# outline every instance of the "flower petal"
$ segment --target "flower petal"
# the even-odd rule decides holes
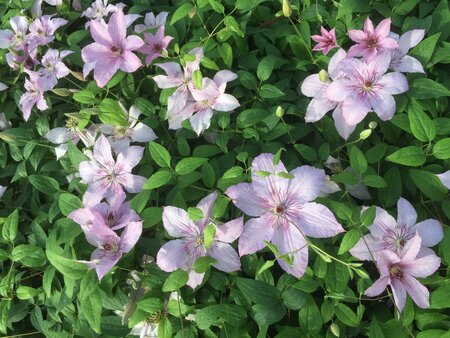
[[[424,309],[429,307],[429,292],[425,286],[424,286],[414,278],[406,274],[403,279],[403,285],[406,290],[413,300],[419,307]]]
[[[366,295],[370,297],[374,297],[377,296],[383,292],[386,288],[390,280],[389,276],[383,276],[374,282],[364,293],[364,295]]]
[[[260,250],[266,246],[266,243],[263,241],[271,241],[273,234],[275,226],[276,221],[272,213],[267,213],[258,218],[251,219],[244,224],[244,228],[242,233],[239,239],[239,255],[241,256],[254,253],[259,250]]]
[[[315,168],[307,165],[303,165],[291,171],[290,174],[295,177],[289,181],[289,195],[294,195],[296,199],[300,200],[302,204],[308,202],[315,200],[321,194],[322,188],[326,182],[326,178],[325,171],[322,169]]]
[[[237,239],[238,239],[241,234],[243,230],[243,217],[240,217],[233,220],[227,222],[221,225],[217,225],[216,228],[215,238],[219,241],[227,243],[231,243]]]
[[[230,244],[219,242],[215,242],[212,246],[207,252],[207,255],[217,260],[213,265],[216,269],[226,272],[231,272],[240,270],[240,266],[241,266],[239,257],[236,251],[232,248]]]
[[[142,233],[142,221],[138,221],[136,222],[131,222],[126,226],[121,235],[121,251],[125,253],[129,252],[135,245],[139,239]]]
[[[225,195],[232,199],[233,203],[246,214],[254,217],[258,217],[264,214],[267,210],[268,204],[266,200],[258,196],[254,190],[251,184],[247,183],[240,183],[230,187],[225,191]]]
[[[415,259],[416,260],[402,264],[402,271],[405,273],[414,277],[424,278],[429,276],[436,272],[440,266],[441,262],[440,258],[434,254]]]
[[[163,210],[162,218],[164,227],[170,236],[177,238],[182,237],[192,237],[196,236],[199,232],[196,225],[189,219],[188,213],[184,210],[176,207],[170,206],[165,206]]]
[[[412,48],[419,44],[423,39],[425,34],[425,30],[423,29],[416,29],[405,32],[399,39],[399,46],[401,50],[405,53],[406,53]]]
[[[383,93],[378,93],[378,95],[374,95],[370,97],[370,102],[375,112],[380,118],[381,120],[385,121],[391,119],[395,113],[396,108],[396,104],[394,99],[392,95]]]
[[[383,77],[376,83],[381,86],[382,86],[383,90],[384,91],[392,95],[399,94],[406,92],[409,88],[407,78],[402,74],[398,72],[394,72],[383,75]]]
[[[126,23],[125,16],[122,10],[120,9],[119,9],[112,14],[108,23],[108,31],[111,38],[114,44],[119,47],[120,46],[121,48],[123,44],[126,37]]]
[[[337,221],[335,217],[328,208],[320,204],[312,202],[304,204],[298,215],[295,219],[296,223],[295,225],[307,236],[318,238],[325,238],[332,237],[344,231],[341,225]]]
[[[397,208],[398,212],[397,223],[400,226],[405,226],[406,228],[410,228],[416,224],[417,216],[417,214],[414,208],[411,204],[410,202],[403,198],[402,199],[401,197],[397,203]]]
[[[348,251],[352,254],[351,255],[361,260],[366,260],[371,261],[376,258],[376,254],[382,250],[386,249],[386,244],[382,241],[374,237],[370,234],[367,234],[357,242],[355,246]]]
[[[342,110],[340,105],[338,105],[333,112],[332,116],[335,124],[336,129],[339,134],[343,139],[347,140],[352,133],[355,129],[357,125],[349,125],[346,121],[343,116]]]
[[[192,267],[187,264],[188,257],[187,252],[187,248],[191,241],[175,239],[168,242],[161,247],[157,254],[156,263],[160,269],[167,272],[171,272],[181,268],[187,269]]]
[[[397,308],[400,313],[403,309],[406,301],[406,290],[403,283],[398,280],[394,278],[392,278],[391,282],[391,286],[394,299]]]
[[[443,229],[441,224],[436,220],[432,219],[428,219],[416,224],[416,230],[421,238],[422,240],[422,246],[431,247],[436,246],[443,238]]]

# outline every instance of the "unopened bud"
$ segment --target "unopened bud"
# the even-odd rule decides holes
[[[292,14],[292,7],[290,1],[291,0],[283,0],[282,7],[282,11],[284,16],[286,17],[290,17]]]
[[[196,7],[194,7],[189,11],[188,15],[190,19],[191,17],[191,19],[196,15],[197,11],[196,12]]]
[[[373,121],[369,123],[369,128],[371,129],[375,129],[377,126],[377,122]]]
[[[280,106],[278,106],[275,113],[278,118],[282,118],[284,115],[284,109]]]
[[[367,130],[363,130],[360,134],[360,139],[364,140],[366,139],[371,135],[372,131],[371,129],[365,129]]]
[[[13,135],[9,135],[4,133],[0,133],[0,139],[8,143],[14,142],[15,141],[15,137]]]
[[[334,323],[332,323],[330,327],[331,331],[332,332],[334,336],[339,337],[340,335],[340,330],[338,324]]]
[[[329,77],[328,72],[326,70],[322,69],[319,73],[319,80],[322,82],[324,82],[328,81]]]

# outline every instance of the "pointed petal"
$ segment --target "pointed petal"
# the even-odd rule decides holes
[[[396,72],[411,73],[425,73],[424,69],[420,61],[408,55],[404,55],[402,59],[396,62],[395,64],[391,66]]]
[[[243,230],[243,217],[240,217],[233,220],[227,222],[221,225],[217,225],[216,227],[216,231],[215,238],[219,241],[227,243],[231,243],[237,239],[238,239],[241,234]]]
[[[370,297],[374,297],[377,296],[383,292],[386,288],[390,280],[389,276],[383,276],[373,283],[364,293],[364,295],[366,295]]]
[[[354,90],[353,91],[352,85],[353,85],[351,81],[347,79],[339,79],[329,84],[329,85],[326,90],[326,96],[329,100],[338,102],[343,101],[348,97],[353,94]]]
[[[267,213],[260,217],[251,219],[245,223],[243,231],[239,239],[239,255],[241,256],[254,253],[259,250],[260,250],[266,246],[266,243],[263,241],[271,241],[275,226],[276,221],[273,214]]]
[[[214,103],[212,106],[213,109],[218,111],[225,112],[233,111],[234,110],[240,106],[239,101],[233,96],[229,94],[221,94],[220,96],[216,98]]]
[[[121,235],[121,251],[125,253],[129,252],[135,245],[139,239],[142,233],[142,221],[138,221],[136,222],[131,222],[126,226]]]
[[[97,140],[93,148],[93,151],[95,160],[102,164],[104,166],[108,168],[112,166],[115,162],[112,156],[111,147],[109,142],[105,136],[101,135],[100,136]]]
[[[198,111],[198,112],[191,116],[189,120],[193,130],[199,135],[205,130],[209,128],[212,116],[213,116],[213,110],[209,108],[208,108]]]
[[[240,183],[230,187],[225,191],[225,195],[232,199],[233,203],[246,214],[250,216],[257,217],[263,215],[267,210],[268,205],[265,199],[258,196],[254,190],[251,184],[247,183]]]
[[[375,33],[378,38],[378,39],[382,39],[388,36],[389,32],[390,32],[391,20],[390,18],[386,18],[379,23],[375,30]]]
[[[129,51],[124,51],[121,56],[121,61],[119,64],[119,68],[123,71],[128,73],[132,73],[134,72],[142,66],[142,64],[139,58],[133,53]]]
[[[399,226],[405,226],[406,228],[410,228],[416,224],[417,216],[417,214],[410,202],[403,198],[400,198],[398,202],[397,203],[397,207],[398,213],[397,222]]]
[[[122,175],[118,176],[119,181],[125,190],[131,193],[137,193],[141,191],[145,182],[147,181],[147,178],[143,177],[143,176],[126,173]]]
[[[348,125],[352,125],[354,126],[361,122],[366,116],[371,109],[371,105],[367,97],[359,94],[354,95],[356,96],[351,96],[346,100],[344,102],[342,106],[342,110],[345,121]],[[394,103],[395,106],[395,100]]]
[[[422,246],[431,247],[436,246],[443,238],[443,229],[441,224],[436,220],[432,219],[428,219],[416,224],[416,230],[421,238],[422,240]]]
[[[400,257],[403,263],[404,262],[409,262],[414,260],[419,252],[421,247],[421,243],[422,241],[420,236],[416,234],[414,237],[409,240],[408,240],[401,253]]]
[[[131,146],[117,156],[117,163],[123,168],[129,172],[133,168],[137,165],[138,165],[142,158],[143,157],[144,147],[136,146]]]
[[[377,253],[386,248],[386,246],[384,242],[378,239],[374,238],[371,234],[367,234],[357,242],[355,246],[348,251],[352,254],[351,255],[361,260],[366,260],[371,261],[375,259]]]
[[[95,42],[104,46],[112,46],[113,42],[110,35],[108,31],[108,27],[103,23],[99,21],[93,20],[92,20],[90,24],[90,31],[93,38]]]
[[[157,139],[157,137],[153,130],[148,126],[143,123],[138,122],[132,129],[132,133],[130,136],[132,141],[135,142],[149,142],[153,140]]]
[[[335,108],[337,104],[337,103],[328,99],[321,99],[313,98],[309,104],[306,111],[305,120],[306,122],[310,123],[319,121],[327,112]]]
[[[210,221],[214,220],[213,212],[214,204],[217,198],[217,192],[214,191],[214,192],[205,197],[201,200],[199,202],[197,205],[197,209],[198,208],[202,211],[203,215],[204,218]]]
[[[340,69],[338,68],[339,64],[342,60],[346,58],[346,53],[344,49],[340,48],[331,58],[328,65],[328,72],[331,79],[337,79]]]
[[[92,225],[87,226],[83,226],[82,229],[85,235],[87,242],[94,246],[98,248],[102,248],[103,244],[107,241],[111,241],[112,239],[119,240],[119,237],[115,233],[115,232],[105,225]]]
[[[307,236],[318,238],[323,238],[332,237],[345,231],[328,208],[318,203],[305,203],[296,218],[295,216],[295,225]]]
[[[429,276],[436,272],[440,266],[441,262],[440,258],[434,254],[415,259],[416,260],[402,264],[402,271],[406,274],[410,275],[414,277],[424,278]]]
[[[124,42],[124,49],[129,50],[127,51],[132,51],[136,50],[140,48],[144,45],[144,41],[139,37],[135,35],[131,35],[127,37]]]
[[[66,143],[71,137],[70,131],[69,133],[66,128],[54,128],[49,131],[45,136],[46,139],[51,142],[55,144],[59,144]]]
[[[321,81],[318,74],[314,74],[305,78],[301,85],[301,90],[302,94],[308,97],[317,97],[321,98],[325,96],[326,95],[326,91],[329,85],[330,85],[330,81]]]
[[[189,272],[189,278],[187,283],[186,284],[192,288],[193,290],[203,282],[204,273],[197,273],[193,270],[192,270],[190,271]]]
[[[424,286],[414,278],[406,274],[403,279],[403,285],[406,290],[413,300],[419,307],[424,309],[429,307],[429,292],[425,286]]]
[[[240,266],[241,266],[239,257],[237,253],[229,244],[220,242],[215,242],[212,246],[207,252],[207,255],[217,260],[213,265],[216,269],[226,272],[231,272],[240,270]]]
[[[124,41],[126,37],[126,23],[125,16],[122,10],[120,10],[122,9],[118,10],[112,14],[108,23],[108,31],[114,44],[118,46],[122,47]]]
[[[406,301],[406,290],[402,282],[394,278],[391,281],[391,286],[394,299],[396,306],[399,312],[402,312],[403,309]]]
[[[184,210],[176,207],[170,206],[165,206],[163,210],[162,218],[164,227],[170,236],[177,238],[182,237],[195,236],[198,232],[197,226],[189,219],[188,213]]]
[[[409,87],[407,79],[404,75],[398,72],[393,72],[384,75],[377,83],[377,85],[381,86],[384,92],[394,95],[403,93],[409,90]]]
[[[352,133],[355,129],[357,125],[348,125],[343,116],[342,110],[340,105],[335,108],[332,114],[336,129],[339,134],[343,139],[347,140]]]
[[[435,175],[440,179],[440,180],[444,186],[448,189],[450,189],[450,170],[440,174]]]
[[[115,255],[108,253],[105,254],[104,250],[96,249],[91,255],[91,261],[87,265],[91,268],[95,268],[99,281],[115,266],[121,257],[121,255]]]
[[[321,193],[322,188],[326,181],[326,176],[324,170],[312,167],[307,165],[303,165],[291,171],[290,174],[294,175],[294,178],[290,181],[288,191],[289,189],[289,195],[294,195],[296,199],[299,199],[301,203],[309,202],[315,200]]]
[[[178,240],[172,240],[163,245],[159,251],[157,255],[156,262],[160,269],[167,272],[171,272],[176,270],[180,268],[192,268],[186,264],[187,260],[187,247],[189,246],[190,242],[186,240]]]

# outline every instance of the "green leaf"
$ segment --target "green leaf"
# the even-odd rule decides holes
[[[414,136],[419,140],[423,142],[431,141],[435,138],[436,134],[436,130],[435,126],[432,121],[428,116],[428,115],[424,113],[418,104],[413,104],[408,111],[408,117],[410,122],[411,130]]]
[[[341,172],[331,176],[331,180],[335,182],[347,184],[352,186],[357,185],[361,182],[360,181],[359,179],[354,173],[350,172]]]
[[[94,104],[96,101],[95,95],[90,91],[88,90],[81,90],[73,95],[73,99],[77,102],[85,104]]]
[[[193,268],[195,272],[200,273],[205,273],[217,260],[211,257],[207,256],[205,256],[198,258],[194,263]]]
[[[341,255],[345,253],[349,250],[359,241],[360,237],[358,230],[354,229],[349,230],[351,231],[346,232],[342,240],[338,251],[338,255]]]
[[[361,217],[361,224],[363,227],[367,227],[373,224],[376,216],[376,208],[375,206],[371,206],[362,212]]]
[[[144,184],[143,189],[145,190],[149,190],[158,188],[165,185],[170,182],[173,176],[173,174],[171,171],[163,169],[153,174]]]
[[[196,316],[195,320],[197,325],[199,329],[204,330],[208,329],[212,325],[223,325],[223,322],[229,323],[233,327],[237,327],[243,324],[247,318],[247,314],[245,310],[241,307],[237,305],[231,304],[217,304],[215,305],[210,305],[196,311],[195,316]]]
[[[204,244],[205,248],[209,249],[214,241],[214,239],[216,232],[216,226],[212,223],[211,223],[207,225],[204,230]]]
[[[16,291],[17,298],[22,300],[31,299],[35,297],[41,293],[43,291],[31,287],[25,286],[21,285],[23,286],[19,286]]]
[[[5,240],[13,243],[17,235],[18,230],[19,218],[19,212],[17,208],[15,211],[8,215],[3,225],[2,232],[2,236]]]
[[[441,34],[440,32],[439,32],[425,39],[409,52],[408,54],[415,58],[419,60],[424,67],[425,69],[433,54],[433,52]]]
[[[202,88],[202,84],[203,78],[202,74],[200,70],[195,70],[192,75],[192,80],[193,80],[195,85],[197,89],[201,90]]]
[[[257,76],[260,81],[264,81],[268,79],[271,75],[273,71],[275,64],[276,60],[274,56],[270,55],[268,55],[263,58],[258,65],[257,70]]]
[[[169,319],[170,318],[164,317],[158,322],[158,338],[171,338],[172,336],[172,324]]]
[[[91,294],[96,291],[99,286],[99,282],[95,270],[90,270],[85,274],[81,280],[80,285],[80,292],[78,296],[79,300],[83,300],[87,297],[90,297]]]
[[[263,265],[259,268],[256,274],[258,275],[263,273],[263,272],[267,270],[273,266],[274,266],[275,262],[275,260],[267,260],[269,261],[265,261]]]
[[[358,326],[359,322],[358,316],[346,305],[342,303],[339,303],[335,308],[335,313],[338,319],[343,323],[351,327],[355,327]]]
[[[208,0],[209,5],[210,4],[214,11],[216,11],[218,13],[224,13],[224,6],[217,0]]]
[[[437,142],[436,143],[433,148],[433,156],[439,159],[446,160],[450,158],[450,138],[446,138],[442,139]]]
[[[303,307],[299,310],[299,325],[305,332],[310,333],[318,333],[323,325],[320,311],[313,297],[308,294],[307,300]]]
[[[219,54],[222,58],[225,64],[228,68],[231,68],[232,67],[233,57],[233,50],[231,46],[227,43],[221,43],[217,48],[217,50]]]
[[[443,185],[439,178],[434,174],[428,171],[415,169],[410,169],[409,173],[416,186],[421,190],[423,194],[429,198],[434,201],[439,201],[445,198],[447,193],[447,189]]]
[[[252,108],[254,109],[249,109],[245,110],[238,115],[237,120],[237,124],[239,128],[244,128],[252,126],[266,118],[270,115],[270,111],[261,109],[259,108]]]
[[[363,178],[363,182],[366,186],[370,187],[379,188],[384,188],[388,187],[388,185],[384,179],[380,176],[376,175],[368,175]]]
[[[424,164],[426,160],[426,156],[422,148],[415,146],[407,146],[396,151],[390,155],[386,157],[386,160],[395,163],[401,164],[407,166],[420,166]]]
[[[161,145],[155,142],[150,142],[148,145],[151,157],[160,167],[166,167],[170,168],[171,157],[168,151]]]
[[[450,284],[445,284],[436,289],[435,291],[431,292],[430,304],[430,308],[433,309],[445,309],[450,308]]]
[[[189,174],[194,171],[206,162],[209,160],[206,158],[192,157],[188,157],[190,158],[185,158],[178,162],[175,168],[175,172],[179,175],[185,175]]]
[[[429,99],[442,97],[446,96],[450,96],[450,90],[441,84],[432,80],[428,78],[417,78],[412,81],[410,88],[409,95],[416,99]]]
[[[89,159],[73,144],[71,140],[70,139],[67,143],[68,149],[67,153],[74,169],[78,170],[79,166],[79,164],[83,161],[85,161]]]
[[[191,3],[183,3],[183,4],[179,6],[173,14],[172,17],[170,24],[171,25],[173,25],[178,21],[182,19],[188,15],[194,7],[193,6]]]
[[[286,95],[285,94],[285,93],[274,86],[270,84],[263,84],[257,93],[263,98],[278,98]]]
[[[8,326],[8,322],[11,305],[11,300],[6,299],[2,299],[1,301],[0,299],[0,332],[4,334],[6,334],[8,329],[7,324]]]
[[[163,292],[169,292],[174,291],[179,289],[187,283],[188,279],[188,273],[185,271],[178,269],[170,274],[164,283],[162,289]]]
[[[225,25],[230,31],[235,33],[241,37],[244,37],[245,34],[244,33],[241,29],[238,23],[234,17],[232,16],[226,16],[224,20]]]
[[[58,203],[59,207],[63,215],[66,216],[70,214],[73,211],[77,209],[83,208],[83,205],[81,201],[78,197],[68,193],[63,193],[59,196]]]
[[[235,279],[238,287],[244,295],[247,298],[254,303],[266,305],[273,305],[281,300],[281,295],[279,290],[273,286],[263,281],[248,279],[239,277]]]
[[[363,153],[355,146],[350,146],[349,149],[350,166],[357,172],[361,174],[362,174],[366,171],[368,166],[367,161]]]
[[[52,195],[60,191],[58,182],[53,178],[41,175],[30,175],[28,178],[30,183],[39,191],[43,193],[48,195]]]
[[[105,124],[115,126],[128,126],[128,120],[122,108],[117,101],[109,98],[104,98],[99,106],[100,112],[99,117],[101,121]]]
[[[164,305],[161,299],[157,298],[146,298],[138,301],[137,306],[137,308],[142,310],[150,314],[154,313],[163,309]]]
[[[102,299],[98,288],[91,293],[89,297],[85,297],[80,303],[81,307],[81,312],[83,316],[87,321],[93,331],[99,334],[101,333],[101,325],[102,303]]]
[[[46,262],[46,258],[44,252],[42,248],[34,245],[22,244],[13,248],[11,260],[19,262],[25,266],[30,267],[38,267],[43,266]]]
[[[260,304],[256,304],[252,306],[252,311],[254,314],[255,321],[261,326],[267,326],[275,323],[279,321],[286,315],[287,309],[285,305],[281,303],[276,303],[271,306]]]
[[[71,259],[68,259],[48,249],[47,248],[46,253],[48,259],[53,266],[66,277],[77,280],[82,278],[87,272],[87,267],[83,264]]]

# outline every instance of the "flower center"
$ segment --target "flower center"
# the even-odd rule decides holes
[[[112,227],[116,223],[114,215],[112,213],[108,213],[107,218],[106,216],[107,221],[107,225],[110,227]]]
[[[285,209],[286,211],[285,206],[281,205],[278,205],[276,208],[276,212],[277,214],[281,214],[284,213]]]
[[[116,244],[118,243],[111,243],[107,242],[102,245],[103,249],[103,250],[108,251],[113,253],[117,253],[119,250],[119,245]]]
[[[111,47],[110,50],[115,56],[120,56],[122,53],[122,49],[119,47],[114,45],[114,46]]]
[[[115,127],[115,139],[120,139],[126,136],[127,136],[127,128],[123,126],[117,126],[119,127]]]
[[[163,50],[163,48],[161,44],[158,43],[154,45],[153,48],[155,52],[161,53]]]
[[[400,266],[396,264],[393,264],[389,269],[390,274],[395,278],[400,279],[402,279],[404,275],[402,270]]]
[[[204,237],[202,236],[200,236],[195,239],[195,244],[196,246],[200,246],[204,245]]]
[[[148,317],[146,321],[151,325],[156,325],[161,319],[165,317],[164,313],[162,311],[159,311],[155,312]]]
[[[369,81],[367,81],[363,83],[362,88],[364,92],[370,92],[373,88],[373,84]]]
[[[71,117],[66,121],[66,129],[72,132],[75,132],[77,129],[78,122],[75,118]]]
[[[407,242],[403,239],[401,238],[396,240],[396,244],[398,248],[403,248],[406,243]]]
[[[375,48],[378,42],[376,37],[372,37],[368,39],[366,43],[367,48]]]

